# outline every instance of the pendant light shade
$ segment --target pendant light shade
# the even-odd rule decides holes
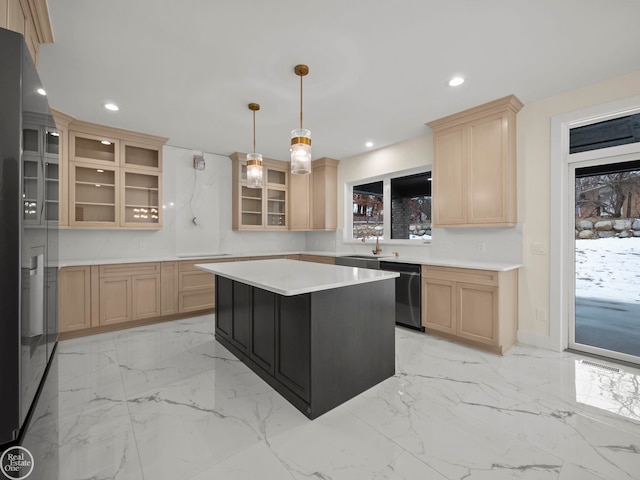
[[[258,103],[249,103],[248,108],[253,111],[253,153],[247,154],[247,168],[246,172],[247,176],[247,187],[252,188],[263,188],[263,176],[262,155],[258,153],[255,153],[256,148],[255,131],[255,112],[261,108]]]
[[[300,77],[300,128],[292,130],[291,135],[291,174],[311,174],[311,134],[310,130],[304,129],[302,125],[303,121],[302,98],[303,89],[302,88],[302,79],[309,73],[309,69],[307,65],[297,65],[294,69],[295,74]]]

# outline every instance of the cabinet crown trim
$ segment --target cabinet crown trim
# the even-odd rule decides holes
[[[129,141],[153,145],[163,145],[168,141],[167,137],[158,136],[107,126],[92,123],[74,119],[69,124],[69,130],[75,132],[103,136],[111,136],[120,140]]]
[[[461,125],[480,118],[510,110],[515,116],[524,105],[515,95],[510,95],[505,97],[486,103],[458,113],[454,114],[427,123],[425,124],[434,131],[442,130],[448,128]]]
[[[37,37],[40,44],[49,44],[54,43],[54,37],[47,1],[45,0],[28,0],[24,3],[28,5],[33,21]]]
[[[50,108],[51,112],[58,128],[68,128],[69,123],[70,123],[76,119],[69,115],[54,108]]]
[[[328,157],[322,157],[313,161],[312,162],[312,167],[333,166],[337,167],[339,163],[339,161]]]

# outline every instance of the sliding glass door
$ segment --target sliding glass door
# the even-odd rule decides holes
[[[570,166],[570,181],[574,190],[573,201],[570,207],[575,213],[575,228],[573,246],[574,265],[573,288],[570,310],[569,348],[634,363],[640,364],[640,158],[626,156],[617,159],[612,157],[575,163]]]

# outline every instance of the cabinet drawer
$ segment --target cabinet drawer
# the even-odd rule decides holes
[[[187,260],[183,260],[179,261],[179,272],[188,271],[201,271],[194,266],[197,264],[220,263],[227,262],[231,262],[236,261],[236,258],[226,258],[222,259],[205,259]]]
[[[498,284],[498,272],[488,270],[470,269],[451,267],[442,267],[436,266],[422,265],[422,274],[423,278],[430,278],[475,284],[497,286]]]
[[[179,272],[179,292],[198,290],[213,288],[214,284],[214,274],[199,270],[194,271],[185,271]]]
[[[100,266],[100,278],[115,276],[138,275],[143,275],[160,274],[161,269],[160,266],[160,262],[146,262],[142,263],[133,263],[125,264],[103,265]]]
[[[208,290],[202,290],[190,292],[183,292],[179,294],[179,311],[182,313],[210,309],[214,307],[214,287]]]

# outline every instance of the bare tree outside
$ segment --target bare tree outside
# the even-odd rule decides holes
[[[575,183],[576,213],[576,218],[606,217],[619,218],[627,218],[640,217],[640,170],[630,171],[588,176],[577,178]]]

